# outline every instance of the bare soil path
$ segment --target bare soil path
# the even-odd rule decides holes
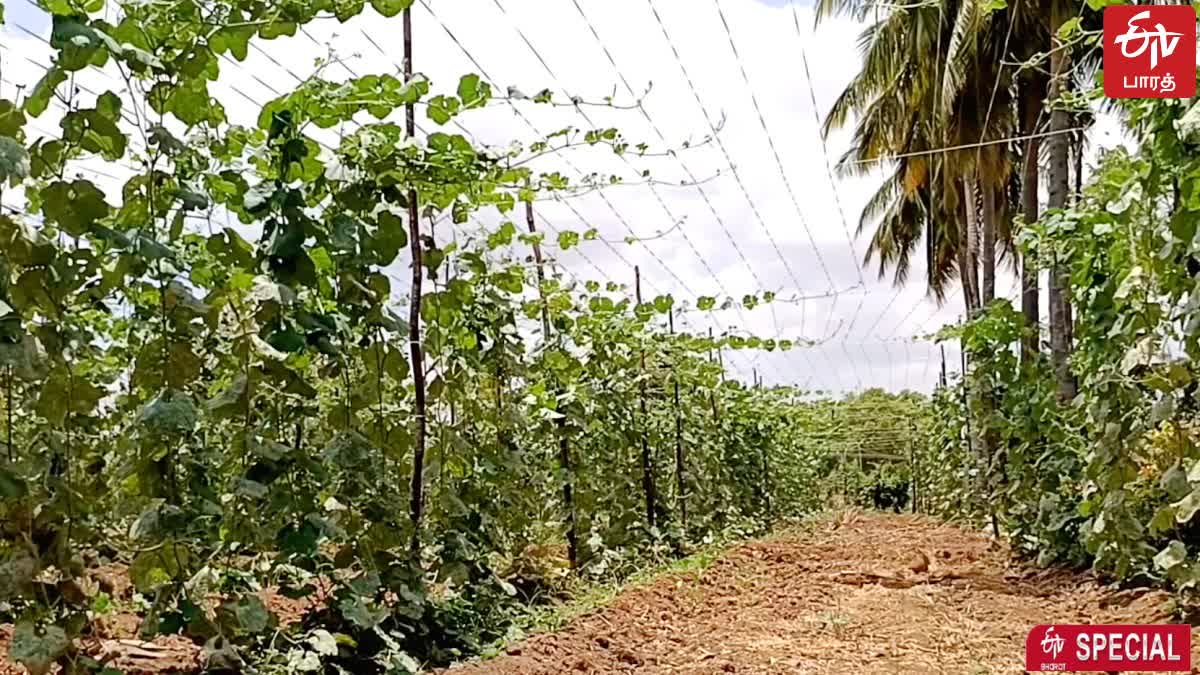
[[[1038,570],[1016,562],[1005,547],[980,534],[922,517],[851,512],[802,532],[736,547],[705,571],[672,575],[622,594],[609,606],[577,618],[562,630],[530,638],[496,659],[452,669],[450,675],[557,675],[573,673],[768,674],[933,674],[976,675],[1022,673],[1024,638],[1033,626],[1044,623],[1145,623],[1170,621],[1169,597],[1160,592],[1111,590],[1086,575],[1056,570]],[[1200,651],[1194,647],[1193,663],[1200,663]]]
[[[494,660],[452,668],[445,675],[570,675],[574,673],[860,675],[922,674],[993,675],[1022,673],[1024,638],[1032,626],[1045,623],[1153,623],[1171,621],[1169,595],[1155,591],[1114,591],[1086,575],[1057,570],[1038,570],[1014,560],[1007,548],[988,537],[925,517],[850,512],[818,522],[809,529],[735,547],[703,571],[670,574],[622,593],[608,606],[578,617],[561,630],[532,637]],[[149,644],[133,639],[140,619],[132,615],[120,615],[101,625],[95,638],[84,647],[90,654],[115,656],[110,664],[129,674],[195,673],[201,669],[199,647],[179,636],[159,637]],[[279,596],[264,598],[285,623],[300,619],[306,608]],[[25,670],[7,662],[7,626],[0,626],[0,675],[21,675]],[[1200,644],[1193,640],[1193,664],[1200,664]]]

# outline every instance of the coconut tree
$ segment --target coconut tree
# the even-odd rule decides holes
[[[940,146],[928,111],[933,107],[940,85],[937,72],[914,66],[913,60],[893,58],[896,53],[934,51],[939,30],[937,12],[917,11],[905,17],[890,15],[868,27],[861,40],[864,49],[862,70],[836,100],[824,123],[825,135],[857,118],[855,133],[849,149],[837,165],[843,175],[869,173],[880,165],[880,160],[898,155],[880,186],[864,208],[859,223],[859,234],[874,226],[864,264],[878,257],[880,277],[893,268],[897,285],[907,281],[912,259],[925,236],[929,289],[940,299],[944,298],[951,278],[962,274],[964,288],[975,288],[962,237],[967,230],[958,225],[964,214],[950,205],[961,203],[962,185],[943,176],[946,156],[931,151]],[[976,306],[973,294],[968,293],[970,307]]]
[[[1066,208],[1070,191],[1070,154],[1071,140],[1067,132],[1071,127],[1072,113],[1061,101],[1069,89],[1072,54],[1063,41],[1061,28],[1073,14],[1070,4],[1064,0],[1051,0],[1049,11],[1049,33],[1053,46],[1050,52],[1050,73],[1048,96],[1051,106],[1048,146],[1047,179],[1048,209]],[[1050,354],[1060,399],[1065,401],[1075,398],[1076,387],[1069,363],[1071,348],[1071,309],[1067,293],[1068,283],[1065,263],[1056,259],[1051,262],[1049,284]]]
[[[860,217],[860,231],[874,226],[866,261],[878,257],[881,275],[893,266],[897,283],[905,282],[911,257],[925,234],[929,289],[940,300],[945,297],[946,283],[957,274],[969,315],[994,296],[996,242],[1002,215],[1010,212],[1007,200],[1012,150],[1005,144],[994,142],[1011,135],[1013,120],[1010,78],[996,32],[1001,24],[990,4],[965,0],[897,5],[869,0],[821,0],[817,7],[818,20],[832,13],[848,13],[862,20],[874,18],[860,39],[864,65],[835,102],[823,125],[826,134],[855,120],[854,136],[849,150],[838,165],[843,173],[855,173],[893,159],[892,169]]]

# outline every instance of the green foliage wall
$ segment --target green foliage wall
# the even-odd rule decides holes
[[[1191,595],[1199,578],[1194,518],[1200,504],[1200,450],[1197,446],[1196,357],[1200,356],[1197,249],[1200,208],[1200,107],[1189,101],[1139,100],[1124,102],[1123,111],[1137,140],[1136,151],[1119,148],[1105,153],[1078,202],[1022,229],[1022,251],[1047,267],[1055,258],[1069,265],[1071,297],[1075,307],[1073,371],[1079,382],[1079,397],[1058,402],[1048,366],[1041,358],[1021,363],[1015,340],[1031,327],[1003,300],[949,336],[961,339],[972,363],[966,381],[935,396],[938,424],[928,454],[956,468],[940,488],[946,511],[984,520],[993,511],[1019,546],[1042,559],[1087,563],[1117,579],[1158,580]],[[963,509],[952,505],[963,494]],[[966,409],[975,428],[968,431]]]
[[[747,534],[820,507],[827,497],[828,443],[811,436],[832,405],[809,402],[804,391],[750,387],[723,377],[716,350],[794,348],[792,341],[733,334],[712,338],[667,330],[667,314],[716,309],[717,298],[699,298],[693,311],[666,295],[635,302],[621,286],[537,274],[533,246],[562,251],[597,239],[595,230],[518,234],[526,205],[545,196],[600,188],[529,168],[529,161],[579,146],[622,155],[648,152],[613,129],[562,130],[527,144],[485,149],[446,126],[465,113],[501,100],[477,74],[463,76],[452,93],[438,93],[422,75],[365,74],[335,81],[325,60],[302,83],[267,104],[252,126],[232,124],[214,92],[223,67],[317,19],[345,21],[367,11],[383,22],[408,8],[409,0],[342,1],[114,2],[106,15],[103,0],[42,0],[53,19],[54,64],[21,100],[0,100],[0,194],[11,207],[0,219],[0,621],[14,621],[13,657],[34,672],[99,670],[72,642],[114,605],[145,616],[143,634],[180,633],[205,645],[208,666],[235,668],[248,658],[262,671],[406,672],[475,652],[503,635],[521,604],[556,587],[573,523],[581,577],[614,578],[712,539]],[[410,265],[417,252],[425,289],[416,326],[423,350],[426,442],[419,443],[410,318],[395,311],[414,300],[391,271]],[[318,604],[286,641],[258,593],[265,585]],[[136,594],[118,599],[92,587],[91,569],[107,561],[127,565]],[[133,167],[117,199],[105,194],[79,167]],[[97,67],[119,75],[121,92],[86,93],[74,84]],[[400,122],[407,106],[440,130],[413,140]],[[412,466],[419,446],[423,518],[413,523]],[[62,109],[59,136],[33,132],[36,119]],[[500,218],[485,231],[467,223],[480,210]],[[647,514],[645,461],[659,501]],[[344,128],[335,146],[319,141],[318,130]],[[766,292],[742,299],[747,308],[773,300]],[[524,104],[560,105],[547,91]]]

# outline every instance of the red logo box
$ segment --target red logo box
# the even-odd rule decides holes
[[[1154,625],[1040,625],[1033,628],[1027,637],[1025,645],[1025,670],[1035,672],[1072,672],[1076,671],[1125,672],[1191,672],[1191,625],[1158,624]]]
[[[1104,8],[1104,33],[1103,56],[1105,94],[1112,98],[1184,98],[1194,96],[1196,91],[1197,40],[1196,11],[1191,5],[1146,6],[1142,5],[1118,5]]]

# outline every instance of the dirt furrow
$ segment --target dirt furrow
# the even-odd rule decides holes
[[[884,674],[950,673],[961,675],[1022,673],[1024,638],[1033,625],[1048,623],[1146,623],[1170,621],[1168,596],[1158,591],[1118,591],[1099,584],[1089,575],[1058,570],[1039,570],[1015,561],[1006,548],[985,536],[923,517],[852,513],[822,522],[806,531],[740,546],[702,572],[672,575],[624,593],[607,607],[577,618],[561,631],[532,637],[495,659],[450,670],[451,675],[517,675],[637,672],[641,673]]]

